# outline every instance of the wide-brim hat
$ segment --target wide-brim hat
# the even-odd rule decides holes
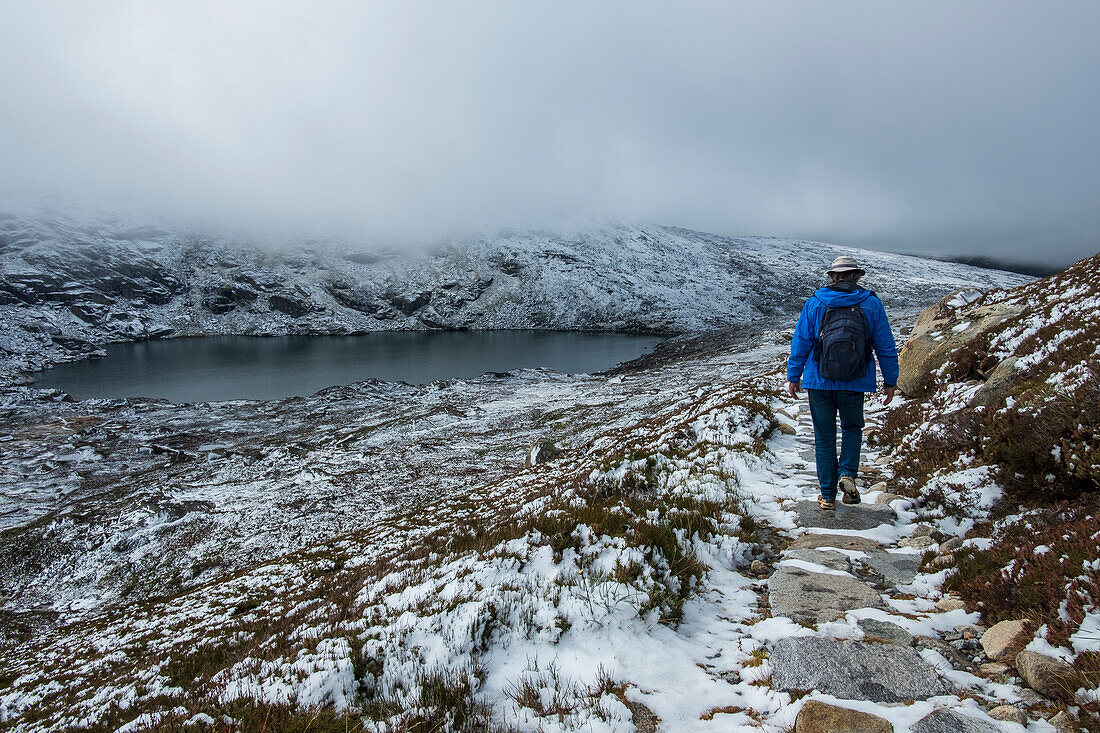
[[[836,258],[832,263],[826,273],[858,272],[861,276],[867,273],[860,267],[855,259],[851,257],[842,256]]]

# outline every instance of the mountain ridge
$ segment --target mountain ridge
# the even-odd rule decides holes
[[[1024,276],[913,257],[773,237],[725,237],[674,227],[606,222],[522,231],[506,230],[493,238],[475,237],[402,253],[339,241],[270,246],[257,241],[213,237],[197,232],[175,232],[143,221],[97,220],[23,213],[0,216],[0,372],[10,381],[54,363],[101,355],[107,343],[179,336],[224,335],[344,335],[383,330],[524,328],[627,332],[673,335],[728,328],[763,319],[794,316],[834,256],[854,254],[862,259],[886,307],[917,308],[955,288],[1012,286],[1028,280]]]

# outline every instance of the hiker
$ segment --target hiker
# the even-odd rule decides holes
[[[788,393],[797,400],[800,387],[806,387],[815,437],[815,458],[820,491],[818,502],[822,510],[834,511],[838,485],[842,492],[844,504],[857,504],[861,501],[856,481],[862,441],[864,393],[876,393],[875,354],[880,361],[883,379],[884,405],[893,401],[898,375],[898,358],[895,343],[884,307],[874,292],[858,286],[858,280],[866,273],[852,257],[837,257],[826,272],[828,284],[820,289],[805,303],[796,326],[787,367]],[[841,448],[838,462],[836,442],[836,423],[838,413],[841,425]]]

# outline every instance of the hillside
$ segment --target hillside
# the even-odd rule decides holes
[[[0,374],[36,370],[49,363],[99,354],[108,342],[212,334],[345,334],[397,329],[482,329],[521,328],[639,332],[670,335],[733,327],[792,316],[832,259],[853,250],[826,244],[761,237],[731,238],[669,227],[607,223],[559,227],[550,231],[508,231],[414,248],[347,241],[276,243],[220,236],[122,216],[33,209],[0,214]],[[1028,278],[1009,273],[892,254],[858,251],[888,307],[913,308],[954,289],[1019,284]]]
[[[632,289],[692,277],[742,288],[747,300],[687,299],[671,286],[654,302],[685,331],[748,314],[750,327],[675,338],[644,359],[601,375],[568,375],[536,369],[417,386],[373,381],[328,389],[306,398],[181,405],[141,399],[69,401],[54,392],[10,385],[0,392],[0,473],[6,502],[0,517],[0,728],[15,730],[631,731],[822,730],[813,719],[863,714],[883,731],[995,730],[1022,715],[1030,730],[1046,731],[1096,712],[1100,653],[1097,572],[1093,413],[1097,349],[1096,259],[1049,278],[1003,289],[1027,278],[876,254],[883,298],[903,331],[932,292],[949,294],[920,315],[903,354],[905,399],[888,409],[870,399],[863,504],[823,519],[813,503],[812,433],[804,405],[784,397],[782,369],[794,314],[817,277],[792,265],[799,243],[718,237],[656,227],[609,225],[582,242],[534,232],[465,246],[467,251],[521,252],[517,282],[548,293],[563,283],[561,252],[640,269]],[[131,304],[151,324],[175,307],[216,328],[328,326],[347,315],[330,305],[325,315],[273,317],[263,294],[219,315],[195,300],[211,272],[258,272],[215,265],[175,278],[177,292],[162,305],[120,287],[107,311]],[[117,270],[138,244],[93,239],[103,250],[80,272],[83,303],[115,287],[88,275],[115,251]],[[629,287],[573,262],[571,285],[608,303]],[[45,300],[3,305],[21,318],[68,318],[77,303]],[[705,271],[750,253],[768,276]],[[51,338],[10,363],[75,356]],[[1050,685],[1024,670],[1028,661],[1069,664]],[[689,267],[658,267],[648,256],[684,257],[689,248],[707,255]],[[5,243],[4,262],[24,263],[40,243]],[[606,244],[631,232],[637,252],[615,259]],[[258,247],[217,242],[217,263]],[[528,318],[538,310],[515,289],[510,312]],[[74,316],[100,344],[116,333]],[[167,234],[155,259],[190,246]],[[152,265],[130,281],[171,282]],[[436,260],[398,256],[404,274]],[[993,642],[1014,623],[1012,655]],[[321,287],[303,264],[303,291]],[[415,311],[390,325],[423,323]],[[292,273],[282,258],[264,272]],[[568,300],[558,315],[587,312]]]

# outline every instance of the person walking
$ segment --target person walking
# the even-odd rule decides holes
[[[882,371],[884,404],[893,401],[898,375],[898,359],[896,346],[884,306],[874,292],[857,285],[865,272],[852,257],[837,257],[826,272],[828,284],[816,291],[803,307],[794,332],[787,367],[787,385],[790,396],[797,399],[800,388],[806,387],[815,437],[815,459],[820,492],[818,503],[822,510],[834,511],[838,486],[842,492],[844,504],[857,504],[861,501],[856,482],[862,444],[864,394],[876,392],[876,354]],[[838,460],[836,440],[838,414],[841,426],[841,448]]]

